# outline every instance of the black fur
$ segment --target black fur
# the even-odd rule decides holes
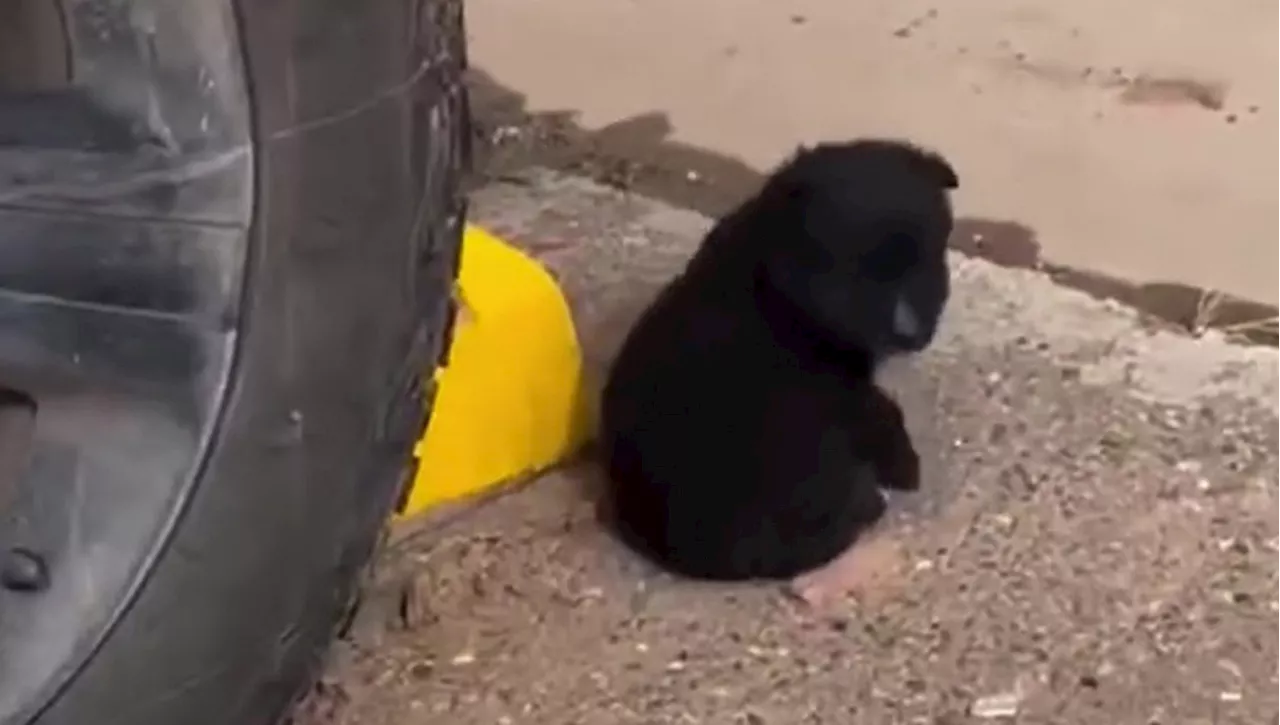
[[[918,461],[896,404],[874,384],[874,370],[887,356],[923,350],[932,340],[949,293],[945,248],[953,221],[947,191],[959,185],[956,174],[943,158],[901,142],[870,140],[805,148],[771,176],[759,193],[715,226],[680,276],[665,288],[631,331],[611,371],[603,395],[601,443],[608,469],[614,522],[623,540],[666,568],[690,577],[727,580],[788,577],[821,566],[847,547],[886,510],[880,487],[911,490],[918,486]]]

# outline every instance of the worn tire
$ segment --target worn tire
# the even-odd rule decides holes
[[[0,723],[7,725],[267,725],[278,722],[315,676],[321,657],[354,598],[359,577],[412,470],[411,449],[424,426],[432,395],[428,372],[447,345],[450,300],[464,218],[460,179],[469,160],[461,0],[366,0],[362,2],[61,0],[62,15],[50,24],[46,0],[18,0],[35,47],[23,57],[0,36],[0,183],[0,384],[35,413],[29,456],[7,483],[0,465],[0,557],[32,556],[45,570],[26,586],[0,587]],[[65,33],[65,51],[48,52],[55,33]]]

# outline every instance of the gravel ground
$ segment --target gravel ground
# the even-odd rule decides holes
[[[928,459],[922,493],[896,498],[892,517],[865,543],[867,570],[857,594],[822,613],[805,610],[773,586],[711,586],[673,580],[635,559],[598,527],[592,501],[599,479],[588,457],[485,502],[461,509],[395,539],[381,560],[360,613],[334,652],[328,673],[296,718],[299,725],[727,725],[1041,723],[1060,725],[1277,723],[1277,353],[1271,348],[1233,346],[1213,336],[1195,339],[1153,327],[1126,309],[1057,286],[1038,274],[956,256],[954,304],[935,350],[886,374]],[[700,215],[569,177],[528,169],[476,193],[473,217],[545,260],[569,293],[591,365],[597,373],[655,287],[677,270],[709,223]]]

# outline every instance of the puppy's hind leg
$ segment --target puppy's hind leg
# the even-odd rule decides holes
[[[807,604],[816,608],[859,587],[866,578],[864,574],[869,570],[867,554],[874,555],[875,549],[860,545],[856,537],[854,542],[839,555],[824,565],[794,578],[789,585],[790,593]],[[887,508],[884,494],[870,480],[855,482],[855,499],[851,503],[860,526],[864,529],[871,526],[883,516]]]

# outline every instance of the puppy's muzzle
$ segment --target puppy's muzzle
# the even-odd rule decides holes
[[[922,326],[918,315],[909,301],[904,297],[899,297],[896,302],[893,313],[893,330],[895,335],[905,340],[914,340],[922,334]]]

